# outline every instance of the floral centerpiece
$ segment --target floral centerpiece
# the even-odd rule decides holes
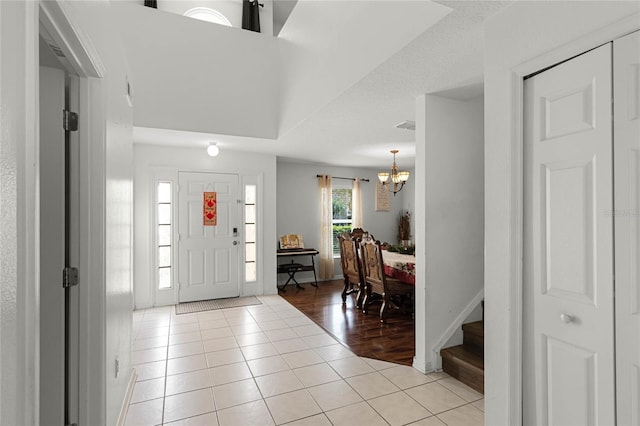
[[[403,246],[407,246],[411,245],[411,213],[408,211],[401,211],[398,223],[398,242]]]
[[[392,245],[388,243],[385,242],[383,245],[383,249],[384,249],[390,252],[396,252],[402,254],[414,255],[415,253],[415,245],[401,246],[403,245]]]

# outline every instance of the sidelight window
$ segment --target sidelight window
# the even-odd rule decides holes
[[[256,246],[256,211],[257,205],[256,201],[257,189],[256,185],[245,185],[244,223],[245,247],[245,282],[255,282],[257,279]]]
[[[166,289],[172,287],[172,202],[171,196],[172,192],[172,182],[161,181],[157,183],[157,230],[156,234],[157,248],[157,285],[158,289]]]

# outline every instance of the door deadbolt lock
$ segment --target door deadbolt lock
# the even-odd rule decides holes
[[[233,241],[233,244],[234,246],[238,244],[238,241]]]

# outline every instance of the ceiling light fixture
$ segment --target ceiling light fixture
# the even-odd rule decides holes
[[[207,148],[207,154],[212,157],[214,157],[218,155],[220,151],[220,150],[216,143],[211,143]]]
[[[401,190],[408,179],[410,174],[408,171],[399,172],[396,163],[395,156],[400,151],[396,150],[389,151],[393,154],[393,164],[391,169],[391,173],[386,172],[382,172],[378,173],[378,178],[382,185],[386,186],[388,190],[394,194],[394,196]],[[391,183],[393,183],[393,188],[391,187]]]

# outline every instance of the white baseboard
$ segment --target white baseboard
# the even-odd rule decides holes
[[[425,374],[429,373],[433,371],[431,364],[431,363],[426,362],[426,360],[422,358],[420,359],[414,356],[413,361],[412,367],[416,369],[422,373]]]
[[[127,414],[129,404],[131,400],[134,388],[138,375],[135,369],[136,368],[132,368],[131,375],[127,387],[124,400],[120,412],[118,419],[117,426],[124,426]]]

